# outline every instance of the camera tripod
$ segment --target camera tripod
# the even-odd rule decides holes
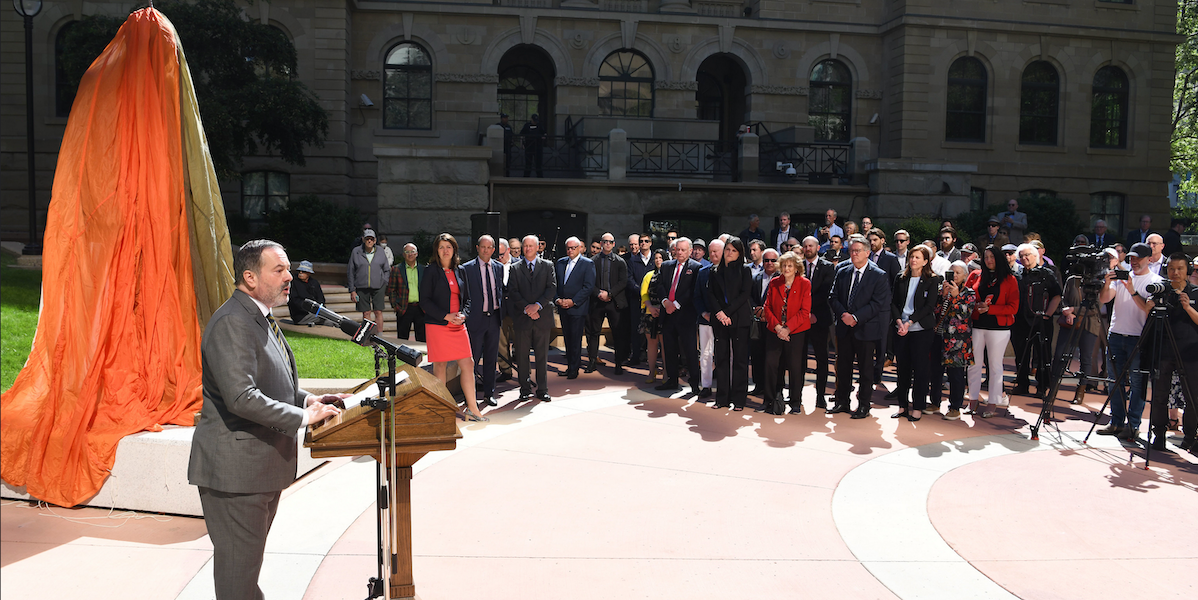
[[[1075,326],[1070,330],[1065,353],[1060,357],[1059,362],[1055,359],[1050,362],[1049,390],[1043,396],[1042,408],[1036,423],[1031,428],[1031,440],[1039,440],[1039,431],[1045,422],[1052,423],[1056,399],[1067,368],[1071,363],[1079,346],[1082,330],[1082,321],[1099,313],[1098,290],[1079,283],[1083,296],[1075,317]],[[1078,387],[1081,391],[1090,381],[1106,381],[1110,386],[1110,379],[1088,377],[1083,370],[1079,375]],[[1106,324],[1099,318],[1099,337],[1101,342],[1106,339]],[[1031,347],[1029,335],[1029,344],[1025,351],[1030,353]],[[1067,290],[1069,282],[1067,278],[1065,287]],[[1060,434],[1059,426],[1056,433]],[[1058,338],[1058,345],[1062,342]],[[1074,279],[1076,275],[1068,279]]]

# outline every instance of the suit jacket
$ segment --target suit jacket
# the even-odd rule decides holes
[[[936,318],[934,311],[939,302],[940,287],[944,279],[936,275],[929,277],[920,277],[916,290],[914,299],[914,311],[908,319],[913,323],[917,323],[925,330],[930,330],[935,326]],[[901,318],[910,288],[911,278],[904,274],[896,280],[892,297],[891,322]]]
[[[792,284],[790,290],[786,290],[785,277],[774,277],[768,285],[763,313],[766,332],[776,338],[775,328],[779,325],[784,325],[792,334],[810,330],[811,283],[804,277],[798,274]],[[783,307],[785,307],[786,319],[782,319]]]
[[[595,299],[596,305],[603,303],[598,299],[599,291],[604,291],[602,287],[602,275],[603,261],[610,260],[609,273],[609,279],[610,289],[608,289],[610,301],[614,302],[617,309],[622,310],[626,309],[628,305],[628,300],[625,293],[628,281],[628,270],[627,263],[613,251],[608,259],[604,258],[602,253],[592,258],[594,274],[594,286],[591,292]]]
[[[984,233],[976,238],[974,243],[978,251],[979,255],[984,255],[985,248],[991,245],[1000,250],[1002,246],[1010,243],[1009,237],[1000,231],[992,241],[986,233]]]
[[[770,233],[770,236],[764,240],[768,247],[778,249],[779,247],[778,237],[781,233],[781,228],[773,228]],[[788,238],[793,237],[801,241],[803,237],[792,222],[788,232]]]
[[[754,280],[748,268],[723,266],[712,270],[706,292],[706,303],[709,311],[712,315],[713,326],[719,321],[714,318],[717,313],[722,312],[732,320],[732,327],[746,327],[754,321],[750,297],[755,294],[753,288]]]
[[[1125,249],[1130,251],[1132,245],[1136,243],[1141,243],[1141,230],[1137,228],[1137,229],[1129,231],[1126,237],[1125,244]],[[1146,236],[1155,233],[1159,233],[1151,229],[1144,235],[1145,241],[1142,243],[1146,243]]]
[[[701,266],[698,262],[688,258],[681,266],[681,272],[675,294],[675,300],[682,306],[672,314],[666,314],[663,307],[662,313],[663,319],[680,319],[686,322],[697,323],[697,315],[694,300],[694,295],[697,291],[696,283]],[[658,294],[662,303],[668,302],[669,295],[675,273],[679,266],[679,262],[673,259],[663,263],[657,276]]]
[[[231,493],[264,493],[282,490],[295,480],[297,465],[297,432],[303,420],[303,405],[308,392],[299,387],[294,357],[286,342],[281,348],[275,341],[267,320],[250,296],[236,289],[232,296],[215,312],[205,328],[202,340],[203,398],[200,421],[194,432],[188,471],[189,484]]]
[[[531,329],[536,328],[551,329],[554,323],[553,314],[553,301],[556,296],[557,283],[554,265],[544,258],[537,258],[530,274],[525,261],[522,257],[509,268],[507,291],[508,314],[512,316],[514,329]],[[530,318],[523,312],[528,305],[539,303],[541,307],[537,321]]]
[[[643,263],[638,254],[630,254],[626,261],[628,270],[628,281],[626,287],[626,294],[632,306],[639,306],[640,298],[640,288],[646,274],[654,270],[654,261],[651,253],[648,264]]]
[[[829,297],[835,275],[836,265],[824,259],[817,257],[814,270],[804,275],[810,282],[811,298],[812,298],[810,312],[816,316],[817,323],[827,327],[832,323],[832,313],[829,302]]]
[[[1118,242],[1117,235],[1111,233],[1109,230],[1100,237],[1096,233],[1092,232],[1086,236],[1090,244],[1096,246],[1097,249],[1101,249],[1112,245]]]
[[[575,267],[571,270],[569,278],[566,277],[566,268],[570,260],[568,256],[558,259],[555,266],[556,279],[558,283],[556,291],[557,299],[572,299],[575,305],[568,309],[558,308],[558,312],[565,315],[584,316],[589,313],[590,301],[595,285],[596,271],[592,260],[584,256],[580,256]]]
[[[482,266],[477,258],[462,265],[461,269],[465,276],[466,287],[469,291],[469,305],[472,309],[467,313],[466,324],[468,330],[472,328],[472,323],[476,323],[481,326],[485,317],[482,310],[485,304],[482,277]],[[504,312],[503,298],[505,294],[503,280],[503,267],[495,259],[489,262],[492,290],[492,301],[493,311],[497,312],[502,320]]]
[[[830,305],[836,324],[838,338],[851,335],[860,340],[880,340],[886,332],[892,289],[885,272],[875,264],[868,262],[850,303],[850,287],[855,270],[851,263],[837,270],[830,295]],[[841,316],[846,313],[853,315],[858,321],[855,327],[850,328],[843,321]]]
[[[888,278],[887,283],[892,287],[902,269],[896,255],[883,249],[879,254],[876,264],[885,272]]]
[[[407,267],[406,262],[392,266],[385,294],[389,297],[393,309],[398,313],[405,313],[408,307],[409,295],[411,284],[408,280]],[[416,265],[417,278],[416,287],[419,292],[424,272],[424,267]]]
[[[425,276],[421,279],[420,302],[421,308],[425,315],[426,324],[441,325],[448,325],[446,318],[450,311],[451,288],[441,266],[435,263],[431,263],[425,267]],[[459,311],[470,317],[470,306],[471,292],[462,267],[458,266],[455,270],[459,292]]]
[[[763,271],[752,276],[752,281],[750,303],[753,308],[763,306],[765,301],[769,283],[773,278],[768,279]],[[781,275],[775,274],[774,278]]]

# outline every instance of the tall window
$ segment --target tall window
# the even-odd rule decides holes
[[[624,50],[613,53],[606,58],[599,69],[599,106],[601,115],[610,116],[651,117],[654,103],[654,75],[652,67],[644,56],[636,52]]]
[[[526,66],[517,66],[505,70],[501,75],[497,93],[501,113],[509,114],[509,123],[516,132],[520,131],[524,124],[530,120],[531,115],[541,113],[541,117],[545,117],[543,104],[547,91],[544,76],[536,70]]]
[[[1021,144],[1057,145],[1059,87],[1059,77],[1055,68],[1046,61],[1035,61],[1023,71],[1021,95],[1019,140]]]
[[[77,91],[77,85],[73,85],[68,80],[66,70],[63,60],[68,32],[79,22],[75,21],[66,24],[58,32],[55,39],[55,113],[57,117],[67,117],[69,113]]]
[[[1113,66],[1107,66],[1098,70],[1093,80],[1090,137],[1090,146],[1097,148],[1127,148],[1128,79],[1122,70]]]
[[[1040,189],[1031,189],[1023,190],[1019,192],[1020,197],[1051,198],[1056,198],[1058,193],[1054,190],[1046,189]]]
[[[852,87],[851,75],[847,67],[838,60],[829,59],[819,62],[812,70],[810,80],[809,124],[814,127],[814,141],[825,141],[840,142],[849,141],[850,135]]]
[[[972,57],[962,57],[953,62],[948,73],[948,83],[946,121],[946,141],[983,142],[987,139],[985,133],[987,90],[987,72],[980,60]]]
[[[1125,197],[1122,193],[1110,192],[1098,192],[1091,195],[1091,209],[1090,219],[1091,225],[1099,219],[1105,220],[1109,232],[1123,232],[1122,220],[1124,212]]]
[[[982,210],[985,206],[986,189],[975,187],[970,187],[970,210]]]
[[[431,129],[432,68],[428,53],[417,44],[404,42],[394,47],[387,55],[385,67],[384,96],[384,127],[398,129]]]
[[[287,173],[268,171],[259,171],[243,173],[242,184],[242,216],[250,221],[264,220],[269,213],[276,212],[286,208],[289,198],[289,177]]]

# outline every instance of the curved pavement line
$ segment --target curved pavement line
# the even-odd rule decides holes
[[[1018,598],[989,578],[951,548],[930,522],[926,502],[933,486],[942,475],[956,468],[984,460],[1034,451],[1118,447],[1117,439],[1098,437],[1097,444],[1084,445],[1064,432],[1062,437],[1045,435],[1039,443],[1018,433],[958,439],[925,446],[908,448],[883,455],[859,465],[844,476],[837,486],[832,499],[833,520],[848,548],[875,578],[903,600],[958,600],[965,597],[986,600],[1010,600]],[[940,456],[922,456],[933,447]],[[944,452],[944,443],[953,447],[950,451]]]

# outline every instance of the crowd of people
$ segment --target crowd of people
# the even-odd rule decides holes
[[[610,367],[599,356],[601,334],[612,349],[611,375],[623,375],[625,367],[645,365],[653,389],[673,393],[688,384],[694,400],[718,409],[744,411],[756,395],[754,410],[776,415],[804,413],[802,392],[811,366],[816,410],[865,419],[885,369],[893,367],[898,385],[884,397],[898,408],[891,417],[917,421],[933,413],[947,420],[1004,416],[1012,395],[1044,398],[1077,358],[1080,365],[1075,403],[1107,377],[1124,376],[1120,384],[1100,385],[1109,393],[1111,422],[1098,432],[1137,442],[1149,382],[1153,384],[1152,447],[1164,450],[1166,430],[1183,430],[1182,449],[1193,449],[1198,428],[1198,410],[1188,409],[1188,386],[1182,384],[1191,356],[1198,363],[1198,288],[1193,266],[1181,249],[1182,222],[1175,222],[1164,236],[1152,230],[1148,215],[1122,240],[1116,240],[1098,220],[1092,233],[1079,235],[1074,246],[1092,246],[1103,264],[1096,282],[1073,270],[1066,256],[1053,261],[1014,199],[988,221],[987,231],[970,242],[945,220],[936,239],[918,240],[902,229],[888,233],[867,217],[842,221],[832,208],[815,231],[798,231],[784,212],[768,232],[755,214],[740,234],[723,234],[707,242],[666,231],[667,249],[655,249],[651,233],[631,234],[624,241],[607,232],[587,244],[574,236],[565,241],[565,256],[551,260],[537,236],[497,240],[488,234],[476,240],[476,258],[459,265],[457,241],[449,234],[438,235],[431,263],[417,266],[418,248],[407,243],[401,264],[378,268],[372,230],[351,255],[349,284],[361,312],[379,311],[386,297],[398,318],[398,337],[429,341],[429,359],[443,380],[448,362],[459,363],[467,420],[487,420],[481,411],[496,404],[495,385],[515,377],[521,400],[551,401],[547,358],[556,309],[566,358],[559,375],[569,379]],[[1144,332],[1150,310],[1170,294],[1181,300],[1167,315],[1180,352],[1157,358],[1133,351]],[[1007,386],[1004,360],[1009,345],[1015,350],[1014,386]],[[1150,357],[1161,378],[1144,377]],[[1154,282],[1171,289],[1153,296]]]

